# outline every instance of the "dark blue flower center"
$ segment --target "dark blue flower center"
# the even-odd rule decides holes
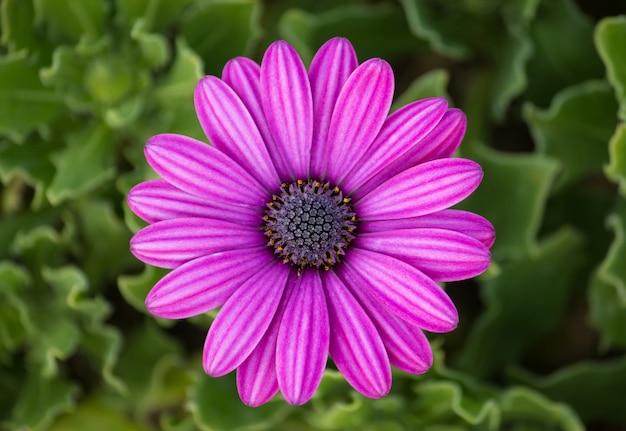
[[[300,270],[308,266],[328,269],[338,261],[340,256],[345,254],[346,247],[354,237],[356,226],[356,216],[349,204],[350,198],[344,197],[339,188],[313,180],[306,181],[299,180],[290,184],[282,184],[280,194],[273,196],[265,215],[266,227],[265,232],[269,239],[268,245],[273,247],[286,263],[298,266]]]

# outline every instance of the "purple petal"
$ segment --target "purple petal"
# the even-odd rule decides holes
[[[308,401],[313,395],[320,383],[326,366],[329,348],[329,333],[328,310],[320,277],[317,270],[305,270],[299,278],[297,286],[293,290],[281,321],[277,344],[276,362],[277,376],[280,389],[287,402],[293,405],[301,405]]]
[[[284,291],[289,273],[289,267],[280,262],[274,261],[271,265],[255,274],[236,290],[225,303],[212,324],[206,339],[203,354],[203,363],[206,374],[217,377],[227,374],[239,366],[254,350],[267,330],[275,314]]]
[[[348,286],[353,294],[361,304],[374,323],[382,339],[389,357],[390,363],[399,369],[408,373],[419,374],[426,372],[432,366],[433,358],[430,344],[424,333],[418,328],[411,325],[395,316],[360,286]]]
[[[480,241],[488,248],[492,246],[495,240],[495,230],[492,224],[482,216],[469,212],[461,210],[449,209],[417,217],[393,220],[383,220],[363,221],[358,225],[361,233],[385,231],[399,229],[428,228],[435,228],[451,230],[467,235]]]
[[[145,148],[146,159],[150,165],[158,174],[175,187],[196,196],[220,203],[256,209],[265,207],[268,195],[261,185],[242,167],[216,148],[191,138],[179,135],[167,134],[152,136]]]
[[[371,59],[358,66],[347,80],[338,97],[329,126],[326,160],[327,164],[321,175],[335,184],[339,184],[345,175],[350,171],[364,151],[368,149],[379,132],[387,116],[392,100],[394,88],[394,81],[393,72],[388,63],[380,59]]]
[[[150,223],[176,218],[191,217],[202,217],[228,221],[235,220],[240,224],[250,226],[258,226],[262,221],[262,216],[256,211],[243,207],[222,204],[220,205],[202,198],[187,193],[172,186],[163,179],[142,182],[131,189],[128,194],[127,201],[128,205],[135,214]]]
[[[222,251],[251,248],[262,246],[267,243],[267,239],[258,228],[246,227],[239,224],[219,220],[203,218],[177,218],[154,223],[142,229],[133,236],[130,242],[130,250],[138,259],[148,264],[164,268],[175,268],[188,261],[210,254]]]
[[[443,290],[434,281],[412,266],[388,255],[352,247],[344,261],[344,265],[340,267],[340,274],[344,280],[352,286],[367,289],[384,305],[393,313],[410,324],[431,332],[449,332],[458,325],[458,316],[455,306]]]
[[[266,119],[261,102],[260,77],[261,70],[259,65],[252,60],[244,57],[239,57],[228,61],[223,70],[222,78],[237,94],[243,102],[255,122],[270,155],[276,170],[282,182],[290,179],[290,173],[289,168],[284,159],[280,149],[275,143]]]
[[[331,333],[329,346],[330,354],[335,364],[351,386],[364,395],[371,398],[380,398],[389,392],[391,385],[391,373],[389,360],[382,339],[371,320],[343,283],[332,270],[322,274],[322,279],[329,311],[330,329]]]
[[[247,250],[235,250],[217,253],[202,257],[182,265],[169,273],[156,284],[149,293],[146,299],[146,305],[151,314],[156,316],[169,319],[181,319],[201,314],[223,305],[233,292],[254,274],[258,272],[273,260],[273,255],[265,247]]]
[[[269,401],[279,390],[276,369],[276,357],[277,341],[283,315],[295,286],[298,282],[298,276],[292,271],[289,278],[282,298],[270,326],[257,346],[247,359],[237,368],[237,386],[240,397],[245,404],[252,407],[259,406]]]
[[[347,176],[342,185],[343,190],[354,190],[392,161],[402,156],[405,152],[423,139],[438,123],[446,112],[447,102],[445,98],[431,98],[414,102],[396,111],[387,118],[380,132],[368,150],[364,153],[355,167]]]
[[[309,81],[305,67],[297,53],[289,44],[283,41],[279,41],[272,44],[266,51],[261,64],[261,95],[263,107],[268,124],[277,147],[289,165],[293,179],[307,179],[309,172],[310,156],[312,140],[313,122],[312,96]]]
[[[327,138],[331,117],[339,94],[344,84],[350,75],[358,65],[356,54],[350,42],[346,38],[335,37],[326,42],[317,52],[310,65],[309,72],[313,101],[314,123],[311,163],[311,177],[320,179],[327,162]]]
[[[380,232],[360,234],[354,243],[355,247],[389,255],[399,259],[417,268],[426,275],[436,281],[457,281],[477,276],[486,270],[490,265],[491,257],[489,250],[483,243],[469,236],[450,230],[431,228],[420,228],[416,229],[403,229]]]
[[[449,158],[456,150],[463,138],[466,128],[466,118],[464,113],[457,108],[448,109],[435,128],[431,130],[429,134],[410,148],[410,149],[384,167],[355,191],[353,193],[353,199],[357,200],[379,185],[396,175],[412,167],[424,162],[441,158]]]
[[[356,202],[353,207],[361,220],[397,219],[420,216],[445,209],[458,203],[471,194],[478,187],[483,175],[480,165],[470,160],[464,159],[438,159],[418,165],[399,174],[376,188]]]
[[[194,99],[197,114],[202,127],[210,142],[217,148],[245,168],[268,190],[272,191],[280,181],[264,142],[254,121],[243,102],[229,86],[217,77],[207,76],[197,83]]]

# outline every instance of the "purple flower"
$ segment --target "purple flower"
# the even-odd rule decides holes
[[[471,194],[482,179],[481,167],[473,161],[451,157],[462,140],[467,120],[461,110],[448,108],[445,98],[432,98],[414,102],[388,115],[394,91],[393,73],[387,62],[373,58],[359,65],[349,41],[335,37],[319,49],[308,71],[293,48],[283,40],[269,46],[260,66],[246,57],[233,59],[224,68],[222,79],[209,75],[200,81],[194,94],[198,118],[212,146],[185,136],[166,134],[151,137],[145,149],[146,159],[162,179],[143,182],[130,191],[127,202],[134,212],[150,224],[131,238],[131,253],[147,264],[172,269],[150,292],[145,302],[152,315],[181,320],[222,306],[207,335],[203,357],[204,370],[211,376],[222,376],[236,369],[238,390],[244,404],[260,406],[280,391],[289,404],[303,404],[312,397],[319,384],[329,356],[354,389],[374,399],[390,392],[392,365],[408,373],[424,373],[432,364],[431,348],[423,331],[444,332],[454,329],[458,322],[457,310],[437,283],[475,277],[489,266],[494,233],[491,223],[476,214],[450,208]]]

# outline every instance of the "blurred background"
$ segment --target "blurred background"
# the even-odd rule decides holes
[[[398,430],[458,431],[467,430],[626,430],[626,116],[626,15],[626,1],[552,0],[0,0],[0,429],[69,431]],[[146,314],[143,298],[165,271],[142,265],[129,254],[128,239],[143,224],[125,206],[125,195],[132,186],[154,176],[142,156],[147,138],[162,132],[180,133],[205,140],[193,110],[193,88],[204,74],[220,75],[226,60],[243,54],[259,61],[265,48],[275,39],[287,39],[308,63],[319,46],[332,36],[348,36],[362,61],[373,56],[389,60],[396,74],[396,107],[423,97],[443,96],[466,112],[470,124],[459,154],[482,164],[486,176],[478,191],[461,206],[491,219],[497,230],[493,266],[479,279],[446,285],[462,319],[456,332],[430,337],[437,356],[432,371],[418,377],[396,372],[390,396],[373,401],[356,394],[336,371],[329,369],[314,399],[301,408],[287,405],[280,397],[255,410],[240,404],[232,374],[216,380],[203,374],[200,355],[211,314],[180,322],[158,320]]]

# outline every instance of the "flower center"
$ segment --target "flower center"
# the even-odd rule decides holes
[[[265,233],[269,238],[268,245],[274,247],[276,253],[282,256],[283,262],[298,266],[300,271],[307,266],[329,268],[339,260],[339,256],[345,254],[345,249],[354,237],[353,233],[356,227],[356,216],[349,204],[350,199],[345,197],[338,187],[331,188],[328,184],[313,180],[307,181],[299,180],[290,184],[282,184],[280,194],[272,197],[264,218],[266,222]]]

